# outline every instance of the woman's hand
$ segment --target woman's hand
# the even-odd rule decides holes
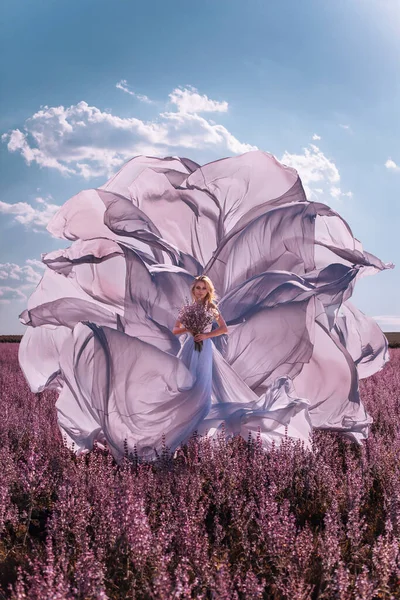
[[[208,338],[208,337],[207,333],[199,333],[194,336],[194,341],[197,342],[203,341]]]

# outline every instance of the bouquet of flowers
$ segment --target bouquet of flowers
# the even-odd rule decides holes
[[[215,316],[213,310],[207,310],[205,306],[201,303],[195,302],[190,305],[187,301],[186,303],[179,312],[178,319],[186,329],[190,331],[194,336],[200,333],[203,333],[206,327],[213,322]],[[203,345],[202,341],[198,342],[194,341],[195,350],[201,352]]]

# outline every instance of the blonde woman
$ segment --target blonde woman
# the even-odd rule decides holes
[[[190,398],[185,408],[191,416],[188,420],[188,429],[185,433],[186,435],[196,429],[209,412],[212,403],[211,399],[213,374],[213,355],[217,349],[213,349],[213,344],[210,338],[222,335],[228,332],[227,326],[217,307],[214,287],[212,281],[205,275],[195,278],[190,289],[193,304],[184,306],[180,313],[173,329],[175,335],[189,334],[184,342],[178,356],[193,376]],[[212,324],[215,320],[218,324],[218,328],[212,330]],[[199,323],[203,326],[199,331]],[[194,325],[190,328],[187,323]]]
[[[209,277],[203,275],[195,278],[190,289],[192,301],[203,305],[206,311],[211,313],[214,317],[219,326],[217,329],[212,330],[212,321],[208,326],[205,331],[194,334],[193,339],[195,342],[199,342],[228,333],[228,329],[226,324],[216,305],[216,300],[215,289],[213,284]],[[173,329],[174,335],[179,335],[192,332],[185,328],[179,320],[177,320]]]

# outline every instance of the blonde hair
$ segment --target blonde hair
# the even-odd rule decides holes
[[[206,285],[207,289],[207,293],[205,299],[205,303],[207,302],[210,304],[217,304],[217,298],[214,286],[210,278],[206,275],[196,276],[193,282],[190,289],[192,298],[192,300],[195,300],[194,290],[195,286],[198,281],[203,281]]]

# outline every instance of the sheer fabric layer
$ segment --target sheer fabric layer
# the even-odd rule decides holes
[[[365,251],[341,216],[325,204],[308,202],[297,173],[266,153],[257,151],[200,165],[186,158],[135,157],[100,188],[80,192],[63,205],[47,227],[53,235],[72,241],[69,248],[42,255],[46,270],[20,319],[28,326],[20,347],[20,363],[33,392],[53,387],[61,392],[56,406],[61,430],[78,451],[90,450],[95,440],[107,443],[118,461],[124,452],[124,444],[151,459],[165,442],[173,450],[195,431],[214,436],[224,425],[227,435],[259,434],[266,449],[286,434],[307,444],[313,428],[336,430],[359,442],[367,436],[371,421],[358,395],[358,380],[379,371],[389,359],[386,338],[375,323],[349,301],[358,278],[394,267]],[[192,336],[178,338],[171,333],[178,311],[188,296],[193,276],[204,273],[212,278],[220,298],[219,307],[228,325],[229,335],[205,340],[201,354],[195,351]]]

